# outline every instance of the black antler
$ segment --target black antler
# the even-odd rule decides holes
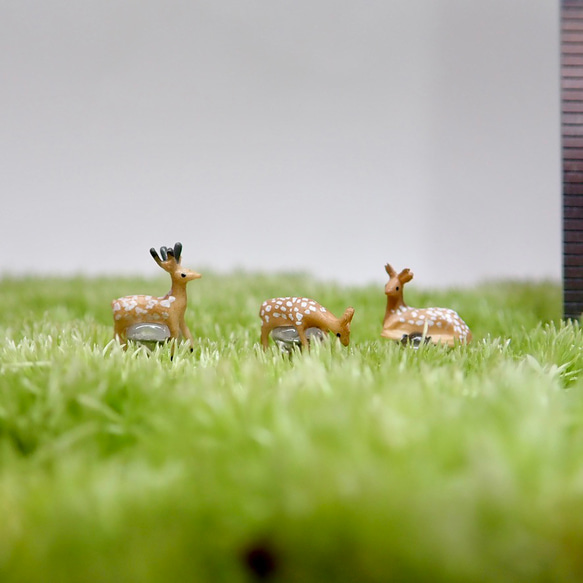
[[[161,255],[162,261],[167,261],[169,256],[175,258],[176,262],[179,263],[182,250],[182,244],[178,241],[173,247],[169,246],[169,247],[164,246],[160,247],[160,256],[158,254],[155,248],[150,248],[150,253],[156,262],[160,263],[161,261],[160,257]]]
[[[176,242],[174,246],[174,255],[177,262],[180,262],[180,259],[182,250],[182,246],[181,242]]]

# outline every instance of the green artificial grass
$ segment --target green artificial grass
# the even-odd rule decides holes
[[[210,275],[190,284],[186,320],[198,342],[192,355],[183,344],[170,362],[168,345],[150,352],[135,345],[125,352],[112,340],[111,298],[133,293],[165,294],[168,285],[164,279],[3,278],[0,282],[0,516],[0,581],[112,582],[189,581],[383,582],[392,581],[582,581],[583,577],[583,337],[579,324],[561,323],[561,290],[555,283],[494,282],[467,290],[405,290],[408,304],[421,307],[433,305],[455,308],[471,328],[475,339],[470,346],[407,348],[379,338],[385,303],[382,286],[348,288],[322,283],[301,275],[255,275],[240,273],[227,277]],[[259,304],[278,294],[311,296],[338,315],[350,304],[355,308],[350,347],[343,348],[335,341],[289,357],[259,349]]]

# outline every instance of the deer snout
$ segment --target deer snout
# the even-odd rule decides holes
[[[202,276],[201,274],[191,270],[185,270],[180,273],[180,275],[183,280],[190,281],[192,280],[201,278]]]

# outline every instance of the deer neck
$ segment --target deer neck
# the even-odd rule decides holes
[[[385,315],[385,321],[396,314],[399,308],[405,308],[409,307],[405,303],[401,293],[401,295],[395,297],[387,296],[387,303]]]
[[[336,317],[328,311],[326,312],[320,312],[318,316],[327,329],[336,334],[341,331],[341,327],[342,319]]]
[[[179,282],[173,281],[172,286],[170,290],[166,295],[166,297],[173,296],[177,299],[174,304],[176,310],[182,311],[186,310],[187,302],[186,283]]]

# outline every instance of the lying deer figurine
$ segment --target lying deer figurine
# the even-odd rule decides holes
[[[442,344],[452,346],[457,342],[462,343],[468,343],[472,337],[469,327],[454,310],[443,308],[426,308],[422,309],[412,308],[406,305],[403,299],[403,289],[405,284],[413,279],[413,274],[408,268],[398,273],[387,263],[385,269],[390,278],[385,287],[385,293],[387,297],[387,304],[381,336],[387,338],[399,341],[407,340],[421,335],[436,344]]]
[[[150,248],[150,253],[158,265],[171,275],[172,286],[169,292],[163,297],[153,297],[149,295],[136,295],[123,297],[112,301],[112,305],[114,320],[114,337],[125,345],[127,338],[128,329],[136,324],[145,323],[167,326],[170,339],[178,340],[181,334],[189,340],[192,352],[194,345],[193,337],[184,320],[184,316],[187,305],[186,285],[189,281],[200,278],[202,274],[180,267],[181,260],[182,244],[178,242],[173,247],[160,247],[160,253],[162,260],[154,248]]]
[[[265,350],[268,346],[270,333],[274,328],[292,326],[296,329],[303,347],[309,346],[305,331],[309,328],[319,328],[325,333],[329,331],[335,334],[344,346],[348,346],[350,335],[350,324],[355,310],[349,306],[341,318],[337,318],[325,308],[313,300],[302,297],[281,297],[266,300],[261,306],[259,315],[262,321],[261,334],[261,344]]]

